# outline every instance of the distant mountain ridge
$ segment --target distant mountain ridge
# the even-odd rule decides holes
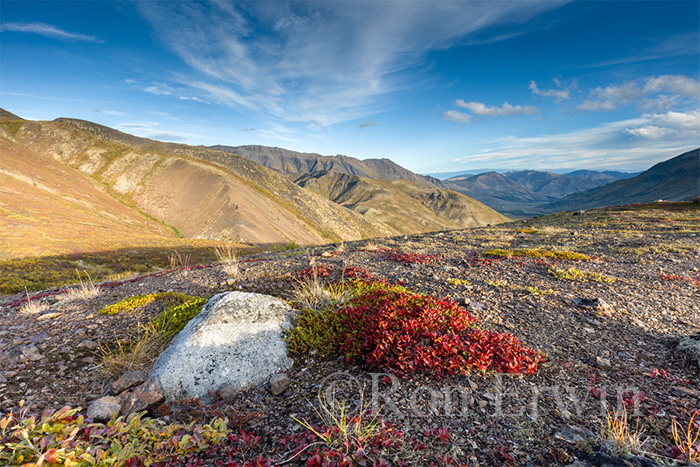
[[[332,171],[343,174],[354,175],[366,178],[389,180],[401,179],[424,185],[431,185],[446,189],[445,183],[435,178],[423,176],[406,169],[386,158],[378,159],[366,159],[362,160],[345,155],[325,156],[314,153],[302,153],[281,148],[253,145],[232,147],[232,146],[215,145],[210,148],[243,156],[264,166],[285,174],[301,174],[319,171]]]
[[[367,218],[382,223],[399,233],[472,227],[504,222],[507,218],[480,202],[448,189],[442,181],[416,174],[387,159],[371,159],[361,160],[347,156],[322,156],[318,154],[301,153],[280,148],[260,146],[211,146],[230,153],[245,157],[264,166],[280,172],[299,185],[321,196],[361,214]]]
[[[543,206],[566,196],[594,189],[620,179],[630,178],[635,175],[624,172],[581,170],[560,174],[547,171],[525,170],[512,171],[501,173],[493,171],[467,176],[454,176],[443,181],[447,186],[482,202],[504,214],[516,217],[527,217],[544,213]]]
[[[542,206],[544,212],[587,209],[624,204],[647,203],[659,200],[674,201],[688,201],[700,196],[700,149],[694,149],[663,162],[658,163],[646,171],[632,178],[619,180],[595,189],[580,193],[576,193]]]

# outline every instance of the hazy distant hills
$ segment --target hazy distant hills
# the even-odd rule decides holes
[[[521,170],[502,173],[491,171],[473,175],[458,175],[442,181],[450,188],[474,198],[507,215],[515,217],[524,217],[542,214],[545,210],[544,206],[554,202],[563,197],[597,188],[620,179],[630,178],[636,175],[624,172],[581,170],[560,174],[547,171]]]
[[[695,149],[655,165],[646,171],[632,178],[615,181],[606,185],[586,192],[573,194],[542,206],[543,211],[550,212],[585,209],[624,204],[653,202],[660,199],[670,201],[685,201],[700,196],[700,149]]]
[[[24,120],[3,110],[0,114],[0,243],[0,256],[38,254],[34,251],[18,252],[13,237],[45,239],[40,244],[54,248],[50,252],[72,251],[79,246],[101,248],[110,243],[125,247],[132,245],[167,245],[180,238],[237,241],[262,244],[294,242],[301,244],[315,244],[487,224],[507,220],[501,214],[465,196],[438,189],[430,181],[386,160],[376,160],[364,165],[365,172],[390,177],[406,176],[421,183],[394,178],[390,181],[353,176],[360,181],[354,189],[338,181],[328,184],[333,190],[346,189],[354,201],[345,206],[314,188],[301,186],[283,174],[241,156],[204,147],[160,142],[138,137],[87,121],[61,118],[50,122]],[[356,160],[341,164],[350,170]]]

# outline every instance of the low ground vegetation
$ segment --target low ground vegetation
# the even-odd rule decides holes
[[[227,466],[413,466],[568,465],[601,449],[615,456],[641,455],[666,465],[698,462],[700,452],[700,373],[695,362],[672,351],[679,337],[697,332],[700,230],[693,205],[666,203],[559,214],[475,230],[381,239],[323,247],[289,249],[236,259],[238,273],[231,276],[211,250],[210,265],[190,267],[188,276],[169,271],[141,275],[116,277],[95,296],[68,301],[51,292],[21,292],[1,300],[0,325],[0,461],[10,465]],[[296,360],[289,390],[274,398],[265,387],[252,388],[227,401],[218,398],[174,401],[148,412],[99,424],[82,416],[88,400],[102,393],[106,381],[133,368],[147,369],[172,336],[200,311],[208,296],[228,289],[273,294],[297,307],[296,327],[290,331],[289,348]],[[332,400],[321,387],[339,374],[356,383]],[[577,441],[552,435],[566,427],[590,434]],[[44,308],[32,314],[21,310],[30,304]],[[603,312],[591,305],[604,300],[608,306]],[[170,267],[165,250],[162,268]]]

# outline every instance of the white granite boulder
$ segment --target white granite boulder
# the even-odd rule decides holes
[[[289,369],[294,361],[287,356],[287,346],[283,339],[283,328],[291,327],[294,310],[282,300],[266,295],[241,292],[225,292],[212,297],[204,307],[201,313],[191,320],[171,342],[155,363],[151,371],[150,379],[158,380],[168,401],[175,400],[179,397],[190,398],[214,393],[222,384],[227,384],[239,391],[267,382],[271,376]]]

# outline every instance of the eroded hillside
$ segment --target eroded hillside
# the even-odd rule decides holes
[[[47,156],[78,171],[102,186],[107,194],[176,228],[187,237],[208,239],[262,243],[291,242],[314,244],[391,234],[390,230],[380,224],[369,222],[360,215],[312,194],[293,184],[280,175],[243,158],[204,148],[161,143],[131,136],[93,123],[68,119],[61,119],[51,122],[5,121],[7,139],[35,154]]]
[[[404,180],[383,180],[371,179],[329,171],[315,171],[296,178],[296,183],[332,201],[362,214],[368,218],[389,226],[399,234],[403,234],[461,228],[475,227],[504,222],[506,218],[483,204],[456,192],[418,184]]]

